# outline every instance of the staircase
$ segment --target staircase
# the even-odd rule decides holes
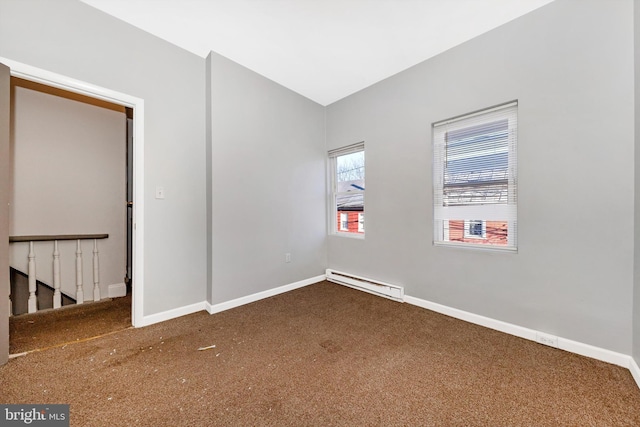
[[[93,280],[93,301],[99,301],[101,298],[99,278],[100,276],[98,240],[108,238],[108,234],[68,234],[66,235],[37,235],[9,236],[9,241],[12,245],[11,249],[17,249],[16,245],[27,245],[28,253],[26,257],[28,262],[28,272],[27,274],[11,266],[10,280],[11,284],[10,295],[10,305],[12,314],[32,313],[49,308],[57,309],[64,305],[84,303],[84,293],[83,272],[84,266],[81,240],[93,240],[92,259],[91,263]],[[75,299],[62,293],[61,252],[58,242],[75,241],[75,261]],[[37,279],[36,270],[36,248],[39,244],[40,249],[47,248],[52,251],[52,267],[51,286]],[[71,276],[66,272],[65,277]]]
[[[12,316],[28,313],[29,286],[28,279],[28,275],[12,267],[10,269],[10,285],[12,304]],[[36,288],[37,306],[38,310],[50,309],[53,308],[53,302],[54,288],[43,282],[36,280]],[[62,306],[76,304],[76,300],[62,292],[61,298]]]

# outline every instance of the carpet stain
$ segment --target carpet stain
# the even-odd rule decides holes
[[[338,352],[342,350],[342,347],[340,346],[332,340],[326,340],[321,342],[320,341],[320,346],[324,348],[329,353],[334,353]]]

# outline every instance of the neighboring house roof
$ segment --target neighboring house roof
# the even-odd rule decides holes
[[[493,169],[472,170],[456,173],[445,173],[445,181],[444,188],[445,202],[447,206],[478,204],[492,204],[507,203],[508,197],[508,172],[506,166]]]
[[[358,180],[342,181],[337,183],[337,190],[338,194],[336,202],[337,210],[342,211],[363,211],[364,207],[364,196],[363,192],[365,188],[365,183],[363,179]]]

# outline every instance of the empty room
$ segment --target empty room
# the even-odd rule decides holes
[[[185,0],[0,0],[0,206],[0,248],[0,425],[38,424],[43,413],[64,425],[296,425],[473,426],[640,425],[640,119],[640,0]]]

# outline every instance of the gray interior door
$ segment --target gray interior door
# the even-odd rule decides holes
[[[9,350],[9,233],[9,183],[10,179],[9,170],[10,104],[10,68],[0,63],[0,366],[8,362]]]

